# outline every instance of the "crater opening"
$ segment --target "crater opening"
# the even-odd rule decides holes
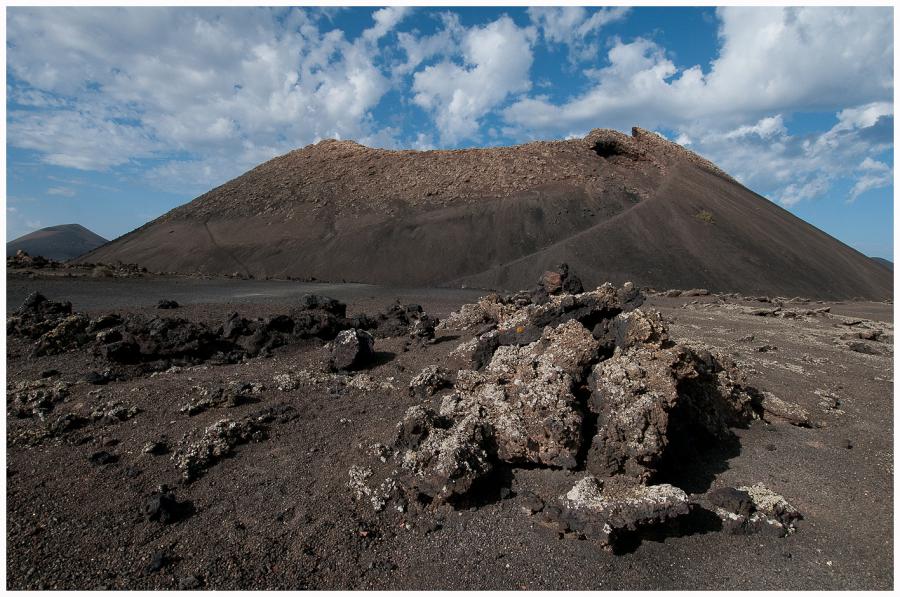
[[[605,158],[610,158],[616,156],[629,154],[624,144],[618,140],[613,138],[611,139],[605,139],[595,142],[591,149],[599,156]]]

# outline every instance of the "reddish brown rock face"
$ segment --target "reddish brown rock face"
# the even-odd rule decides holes
[[[550,294],[554,294],[560,291],[562,287],[563,277],[559,272],[547,271],[542,276],[542,284],[545,290]]]

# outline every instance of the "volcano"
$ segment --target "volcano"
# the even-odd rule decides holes
[[[707,160],[651,132],[634,127],[631,135],[599,128],[582,138],[505,147],[431,151],[398,151],[369,148],[351,141],[322,141],[271,160],[80,258],[84,261],[137,263],[152,270],[311,278],[405,287],[470,287],[510,290],[530,286],[544,270],[566,261],[589,287],[607,281],[657,288],[696,288],[756,295],[883,299],[892,296],[892,272],[747,188]]]
[[[20,237],[7,243],[7,256],[14,255],[18,250],[22,250],[33,256],[42,256],[48,259],[63,261],[77,257],[108,242],[107,240],[81,225],[77,224],[67,224],[43,228]]]

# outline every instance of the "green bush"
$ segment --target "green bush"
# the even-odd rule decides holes
[[[703,222],[710,224],[714,224],[715,221],[713,215],[710,211],[706,210],[701,210],[696,213],[694,217]]]

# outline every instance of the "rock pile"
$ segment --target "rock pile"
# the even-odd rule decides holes
[[[20,418],[38,417],[40,420],[44,420],[57,404],[63,401],[69,394],[70,385],[66,382],[43,379],[39,380],[19,382],[11,385],[7,391],[9,413]]]
[[[731,359],[712,350],[671,342],[660,314],[639,310],[644,298],[630,283],[618,289],[608,284],[586,292],[570,293],[565,288],[580,289],[580,283],[563,267],[544,275],[537,290],[508,296],[491,295],[454,313],[442,324],[445,329],[477,330],[475,338],[455,353],[471,365],[455,373],[432,365],[411,381],[409,392],[424,402],[409,409],[398,425],[392,453],[395,469],[379,487],[390,489],[401,504],[418,504],[427,508],[471,503],[499,469],[520,466],[580,470],[588,472],[566,495],[537,498],[543,518],[560,530],[610,545],[623,533],[685,515],[695,506],[683,490],[660,481],[673,443],[706,439],[713,442],[734,438],[730,427],[745,425],[761,414],[760,398]],[[369,474],[355,479],[355,493],[381,501],[391,498],[366,485]]]
[[[225,407],[232,408],[255,400],[254,396],[262,391],[262,387],[257,384],[246,382],[238,382],[232,381],[224,385],[204,386],[193,386],[192,391],[195,395],[184,405],[180,408],[180,412],[192,416],[213,408]]]
[[[347,317],[345,304],[330,298],[316,295],[304,295],[297,306],[287,314],[251,320],[232,312],[221,326],[213,327],[176,317],[107,314],[93,319],[83,314],[73,312],[71,303],[51,301],[39,293],[32,293],[7,320],[7,335],[33,340],[32,356],[51,355],[90,346],[98,356],[119,365],[140,365],[151,370],[164,370],[175,365],[217,364],[238,362],[245,358],[265,355],[275,348],[313,339],[331,341],[344,332],[343,339],[356,338],[356,352],[332,355],[337,369],[348,369],[362,366],[373,354],[373,338],[409,335],[411,339],[426,343],[433,340],[436,320],[425,313],[419,305],[393,305],[385,312],[373,317],[363,314]],[[160,301],[161,308],[173,308],[178,304],[173,301]],[[348,344],[336,343],[337,348]]]
[[[268,438],[271,426],[275,423],[285,423],[296,418],[298,414],[295,408],[286,404],[278,404],[261,410],[255,413],[236,420],[224,418],[201,430],[186,434],[172,454],[171,459],[177,469],[181,471],[183,482],[190,483],[204,475],[208,469],[223,459],[232,456],[238,446],[252,442],[260,442]]]
[[[198,438],[192,441],[186,438],[181,447],[176,450],[172,457],[175,466],[180,470],[185,481],[190,482],[203,475],[206,470],[220,460],[232,454],[236,446],[253,441],[260,441],[266,437],[265,427],[251,418],[237,421],[229,419],[222,419],[207,427]]]
[[[13,255],[7,257],[7,269],[20,269],[31,268],[36,269],[53,268],[57,268],[61,265],[58,261],[51,260],[39,255],[32,256],[27,252],[20,249]]]

